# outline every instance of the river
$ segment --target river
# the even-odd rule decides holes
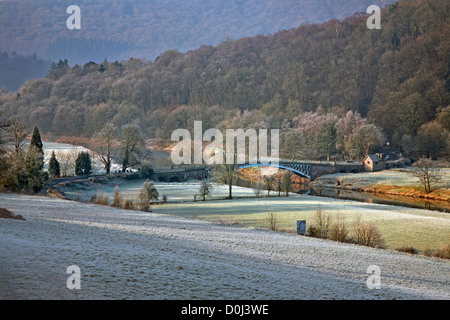
[[[351,200],[363,202],[393,205],[405,207],[433,210],[444,212],[450,212],[450,203],[443,201],[431,201],[419,198],[392,196],[394,195],[365,193],[349,190],[333,188],[328,188],[314,189],[308,184],[294,184],[294,191],[297,193],[317,196]],[[151,164],[154,168],[163,167],[167,167],[171,165],[169,152],[161,151],[152,151]],[[73,149],[85,150],[85,148],[66,144],[44,141],[44,148],[47,158],[52,150],[63,150],[67,151]],[[242,180],[235,184],[241,187],[252,188],[253,183],[249,181],[244,181]]]
[[[445,212],[450,212],[450,203],[445,201],[428,200],[421,198],[406,197],[401,197],[397,195],[366,193],[346,189],[330,188],[323,187],[319,189],[315,189],[308,184],[293,184],[294,193],[304,194],[314,196],[351,200],[361,202],[383,204],[414,208],[424,209]],[[246,180],[238,180],[236,185],[243,187],[255,189],[257,183]],[[264,187],[260,188],[264,190]],[[260,193],[264,194],[264,191]]]

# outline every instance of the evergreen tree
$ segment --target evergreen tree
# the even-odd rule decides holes
[[[75,172],[77,176],[82,176],[91,174],[92,169],[91,160],[89,153],[84,151],[79,153],[77,158],[76,161],[76,165]]]
[[[52,151],[51,157],[49,161],[49,165],[48,170],[51,176],[54,177],[59,177],[60,175],[60,166],[59,162],[56,158],[56,156],[54,151]]]
[[[44,156],[43,145],[39,131],[37,127],[38,126],[35,126],[33,132],[29,147],[29,153],[33,148],[37,154],[42,156],[42,162],[39,161],[38,166],[39,164],[39,169],[42,169],[44,165]]]
[[[27,155],[25,161],[25,169],[22,173],[19,179],[19,187],[24,187],[28,189],[32,189],[34,192],[38,192],[43,188],[44,183],[48,176],[43,170],[44,164],[44,156],[43,145],[38,128],[35,126]]]

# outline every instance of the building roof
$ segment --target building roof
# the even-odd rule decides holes
[[[371,161],[374,161],[372,162],[381,161],[380,157],[376,155],[367,155],[365,159],[364,159],[365,161],[368,157]]]

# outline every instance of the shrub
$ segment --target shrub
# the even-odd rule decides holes
[[[383,248],[384,246],[384,241],[382,238],[380,233],[375,225],[375,224],[362,221],[359,216],[354,224],[353,228],[355,236],[355,243],[359,244],[372,247]]]
[[[146,181],[143,188],[140,191],[138,198],[140,210],[145,211],[149,211],[151,201],[153,200],[157,200],[159,196],[159,194],[154,185],[153,181]]]
[[[122,197],[119,190],[119,186],[116,186],[114,190],[114,197],[113,204],[111,204],[115,207],[121,207],[122,205]]]
[[[426,256],[431,257],[432,255],[432,251],[428,245],[426,245],[423,251],[423,254]]]
[[[272,230],[276,230],[277,228],[277,214],[273,212],[270,212],[267,216],[267,218],[266,218],[269,224],[269,229]]]
[[[124,209],[133,210],[135,209],[135,205],[133,200],[129,199],[126,199],[123,206]]]
[[[444,259],[450,259],[450,244],[444,247],[439,249],[434,252],[433,256],[436,257]]]
[[[315,215],[314,226],[311,231],[313,231],[315,237],[323,238],[325,239],[329,237],[329,235],[331,224],[331,216],[325,213],[320,205],[316,210]]]
[[[332,240],[342,242],[347,242],[348,238],[348,229],[345,221],[345,217],[341,214],[337,214],[335,219],[331,224],[331,226],[329,234],[329,238]]]
[[[404,247],[396,248],[397,251],[413,254],[417,254],[418,252],[418,250],[411,246],[406,246]]]
[[[141,178],[148,179],[153,179],[154,173],[154,171],[151,165],[147,162],[143,162],[141,166],[140,173]]]
[[[91,202],[93,202],[96,204],[104,205],[108,205],[108,201],[109,199],[107,194],[104,194],[102,190],[100,188],[97,192],[97,194],[95,197],[95,201],[92,201],[94,196],[91,196]]]
[[[7,209],[3,207],[0,207],[0,218],[13,219],[22,220],[26,220],[20,215],[16,215],[12,213],[12,212]]]

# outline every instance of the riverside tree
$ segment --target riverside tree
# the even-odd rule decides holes
[[[431,193],[433,190],[433,184],[440,182],[440,178],[441,174],[440,169],[434,166],[432,160],[426,158],[422,158],[415,163],[413,167],[412,174],[419,179],[421,183],[424,188],[425,193]]]

